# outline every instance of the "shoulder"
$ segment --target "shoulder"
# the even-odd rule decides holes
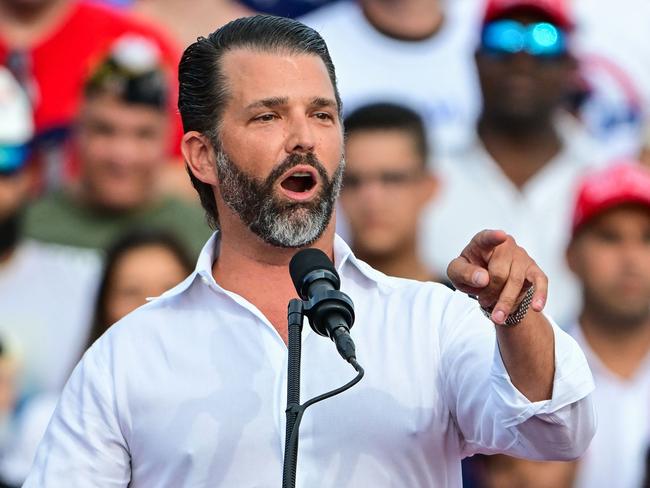
[[[160,225],[174,229],[183,240],[192,247],[193,251],[199,252],[202,247],[210,236],[212,232],[206,220],[204,212],[198,205],[193,205],[174,198],[169,197],[164,199],[158,207],[145,216],[147,223],[154,225]]]
[[[25,236],[47,243],[55,243],[73,247],[90,249],[102,247],[105,231],[103,222],[97,219],[90,209],[78,204],[72,197],[63,193],[58,193],[49,196],[35,203],[33,207],[29,208],[26,213],[24,223],[24,232]]]
[[[27,235],[34,235],[38,236],[38,232],[44,227],[47,228],[60,225],[61,220],[71,219],[78,214],[79,208],[69,196],[62,192],[54,192],[40,198],[27,207],[25,218],[25,227]]]
[[[55,191],[44,195],[35,200],[28,208],[28,213],[40,213],[49,209],[70,208],[74,206],[72,200],[63,191]]]
[[[197,205],[187,202],[175,197],[169,196],[165,196],[161,201],[157,209],[158,213],[165,215],[171,215],[188,216],[197,219],[201,219],[203,216],[203,210]]]

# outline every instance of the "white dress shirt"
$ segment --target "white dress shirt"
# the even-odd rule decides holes
[[[287,347],[267,318],[249,301],[218,286],[210,271],[219,249],[216,233],[201,253],[195,272],[186,281],[121,320],[91,347],[69,379],[40,448],[25,488],[75,487],[281,487],[285,426]],[[360,362],[367,374],[352,390],[308,408],[301,424],[297,487],[461,487],[460,459],[470,454],[503,452],[536,459],[568,459],[580,456],[594,433],[594,418],[590,395],[594,384],[585,359],[575,341],[555,327],[556,369],[552,400],[531,403],[512,386],[497,350],[493,325],[482,315],[476,302],[441,285],[387,277],[355,258],[345,243],[336,237],[335,260],[344,291],[355,302],[356,320],[352,333]],[[339,356],[332,341],[314,334],[306,324],[303,335],[301,401],[347,383],[356,373]],[[252,286],[266,286],[262,275]]]
[[[596,434],[588,449],[579,462],[575,488],[639,488],[644,481],[646,469],[646,456],[650,447],[650,352],[646,357],[632,378],[626,379],[620,377],[607,368],[589,346],[580,328],[577,324],[567,330],[583,349],[593,372],[596,388],[593,394],[593,399],[599,421]]]

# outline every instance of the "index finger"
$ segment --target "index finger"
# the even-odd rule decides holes
[[[501,230],[493,230],[487,229],[476,234],[472,240],[481,250],[486,251],[490,251],[507,240],[508,234]]]

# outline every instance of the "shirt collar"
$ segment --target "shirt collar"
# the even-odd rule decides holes
[[[220,237],[218,229],[212,235],[203,247],[199,255],[195,269],[186,279],[174,287],[162,294],[159,298],[177,296],[187,291],[197,278],[210,286],[221,289],[214,279],[212,272],[212,266],[219,254],[219,249]],[[365,277],[375,282],[379,282],[382,274],[356,258],[347,243],[339,236],[335,234],[334,243],[334,256],[335,266],[339,275],[343,276],[350,267],[354,268],[361,272]]]

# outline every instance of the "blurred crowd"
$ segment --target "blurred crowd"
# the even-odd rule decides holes
[[[194,267],[194,259],[211,233],[178,151],[182,130],[177,110],[177,65],[183,48],[232,19],[260,12],[296,17],[317,30],[326,40],[336,67],[346,126],[346,167],[338,212],[338,230],[360,258],[389,275],[447,283],[446,266],[478,230],[497,227],[513,235],[550,277],[549,315],[576,339],[587,355],[597,386],[594,398],[600,427],[586,455],[574,462],[536,462],[478,453],[463,462],[464,484],[477,488],[650,487],[650,44],[642,40],[650,18],[650,1],[639,0],[192,0],[0,0],[0,486],[19,487],[29,470],[35,450],[70,371],[90,344],[124,315],[182,281]]]

